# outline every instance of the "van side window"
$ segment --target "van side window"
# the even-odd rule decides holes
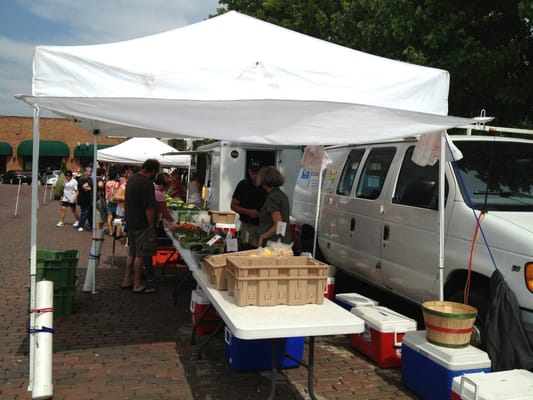
[[[357,198],[374,199],[378,198],[382,190],[386,176],[393,158],[396,151],[396,147],[388,147],[386,148],[375,148],[370,151],[359,179],[356,194]]]
[[[438,178],[439,165],[438,161],[435,165],[422,167],[416,164],[411,160],[414,149],[414,145],[407,149],[401,168],[394,194],[392,201],[393,203],[436,210],[438,209]],[[448,192],[448,187],[446,183],[446,197]]]
[[[337,189],[337,194],[346,196],[350,195],[352,187],[364,153],[364,149],[357,149],[350,152],[344,167]]]

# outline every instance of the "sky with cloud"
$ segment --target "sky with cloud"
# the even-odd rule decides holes
[[[32,67],[33,51],[36,45],[83,45],[121,41],[166,31],[200,21],[215,13],[219,5],[217,0],[2,0],[0,9],[0,115],[33,116],[33,111],[29,106],[13,97],[17,94],[31,94]]]

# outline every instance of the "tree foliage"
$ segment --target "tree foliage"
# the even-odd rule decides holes
[[[477,116],[483,107],[489,115],[495,115],[497,125],[533,128],[533,120],[533,1],[527,0],[400,0],[219,0],[226,7],[218,11],[234,10],[316,37],[359,50],[389,58],[444,69],[450,72],[449,112],[454,115]]]

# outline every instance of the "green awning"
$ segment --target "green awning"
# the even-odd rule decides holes
[[[68,145],[63,142],[59,141],[39,141],[39,156],[62,157],[68,157],[70,152]],[[18,147],[17,152],[18,156],[32,156],[33,150],[33,140],[27,140],[21,142]]]
[[[5,142],[0,142],[0,156],[12,156],[13,152],[12,146],[9,143]]]
[[[79,144],[81,145],[76,146],[74,150],[74,157],[80,158],[81,157],[93,157],[94,147],[93,143],[89,145],[83,144]],[[98,144],[96,149],[103,149],[111,146],[112,145]]]

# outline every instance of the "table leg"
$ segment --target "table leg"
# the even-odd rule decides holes
[[[311,399],[316,400],[316,397],[314,393],[314,353],[315,341],[315,337],[311,336],[309,339],[308,360],[307,371],[308,369],[308,385],[309,395]]]
[[[224,326],[225,326],[223,322],[221,321],[220,323],[214,331],[210,333],[208,337],[200,344],[198,348],[197,359],[199,360],[201,359],[201,355],[203,348],[207,345],[209,341],[219,333]]]
[[[208,305],[202,312],[198,318],[198,320],[193,324],[192,331],[191,344],[194,345],[195,343],[196,332],[199,325],[203,323],[208,323],[219,322],[219,320],[204,320],[205,317],[209,311],[212,307],[212,304],[208,304]]]
[[[187,279],[193,273],[187,268],[186,268],[184,273],[183,273],[181,278],[178,278],[178,279],[173,289],[173,296],[174,304],[176,305],[177,303],[178,293],[181,288],[185,283]]]
[[[276,386],[277,364],[277,353],[278,339],[272,339],[271,360],[271,387],[270,396],[269,394],[268,400],[272,400],[275,398],[276,394]]]

